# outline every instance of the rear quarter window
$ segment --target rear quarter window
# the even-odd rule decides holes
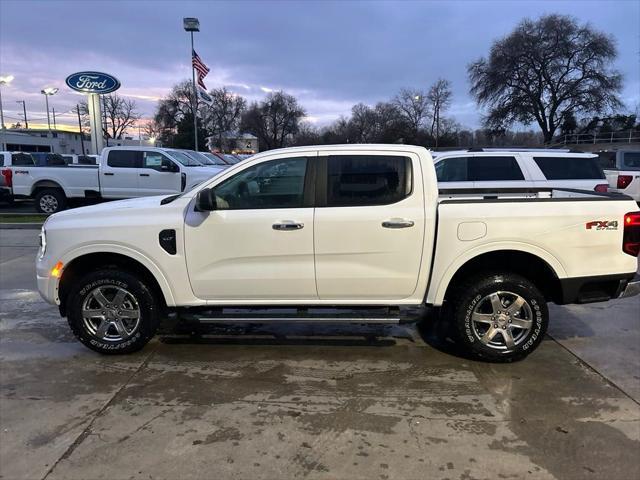
[[[544,157],[534,157],[535,162],[541,170],[547,180],[569,180],[592,179],[604,179],[605,176],[598,162],[598,159],[594,157],[554,157],[546,156]]]

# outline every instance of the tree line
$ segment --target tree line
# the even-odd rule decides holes
[[[622,75],[612,66],[618,53],[612,37],[570,16],[552,14],[521,21],[510,34],[492,44],[488,55],[472,62],[467,68],[470,93],[483,113],[482,128],[474,130],[464,128],[448,113],[453,99],[451,83],[442,77],[427,88],[404,88],[391,98],[372,105],[360,103],[353,106],[349,115],[340,117],[329,125],[318,127],[307,120],[307,112],[295,97],[283,91],[268,93],[263,100],[249,103],[246,99],[224,87],[210,90],[211,104],[194,100],[190,82],[185,81],[175,85],[167,96],[159,101],[157,111],[147,131],[166,145],[182,148],[193,148],[193,116],[197,114],[199,119],[199,144],[204,145],[208,136],[212,148],[227,150],[234,148],[229,137],[229,132],[245,132],[256,136],[261,150],[297,145],[341,143],[407,143],[432,147],[491,145],[535,145],[552,143],[558,135],[640,128],[635,114],[621,113],[625,107],[620,99],[623,81]],[[513,125],[534,125],[537,131],[512,132]]]

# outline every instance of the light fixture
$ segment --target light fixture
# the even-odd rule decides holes
[[[192,17],[186,17],[184,18],[183,19],[183,26],[185,31],[192,32],[199,32],[199,22],[198,18]]]

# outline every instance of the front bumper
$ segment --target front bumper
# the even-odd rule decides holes
[[[58,279],[47,276],[42,276],[39,274],[37,274],[37,287],[40,294],[43,299],[47,302],[55,305],[59,304],[58,296],[57,291]]]

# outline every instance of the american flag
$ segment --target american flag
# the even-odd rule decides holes
[[[204,77],[208,74],[210,70],[202,61],[196,52],[192,49],[192,67],[196,70],[198,79],[198,83],[202,88],[206,90],[206,87],[203,81]]]

